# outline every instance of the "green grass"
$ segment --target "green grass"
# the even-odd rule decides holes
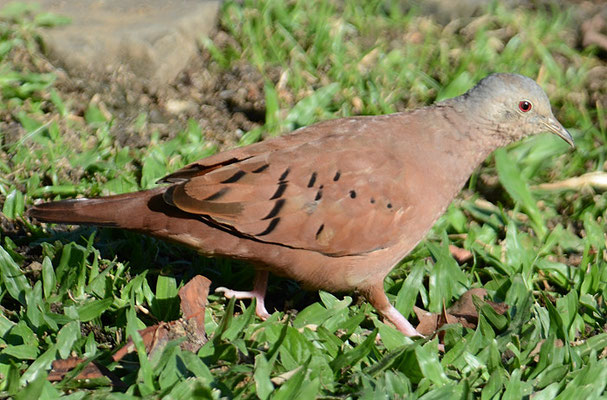
[[[549,94],[558,119],[573,132],[577,147],[572,153],[563,142],[549,135],[537,136],[495,153],[472,177],[466,189],[433,228],[431,235],[386,278],[386,291],[402,313],[411,317],[413,304],[437,313],[471,287],[484,287],[493,300],[510,305],[504,317],[482,305],[477,330],[453,326],[445,328],[445,353],[438,352],[436,341],[411,340],[379,321],[374,309],[350,296],[304,293],[290,281],[271,280],[269,296],[279,308],[267,322],[258,321],[250,304],[229,302],[213,294],[205,317],[210,341],[195,355],[172,345],[149,359],[142,350],[121,363],[112,362],[110,354],[138,329],[179,317],[177,290],[197,273],[207,276],[217,285],[246,288],[253,276],[243,263],[205,259],[183,249],[132,233],[90,228],[68,231],[36,226],[22,216],[34,200],[120,193],[153,186],[156,178],[217,150],[205,137],[205,128],[192,120],[169,142],[154,134],[146,148],[119,147],[109,132],[114,119],[91,102],[82,118],[73,118],[73,104],[54,87],[54,72],[45,70],[37,45],[39,27],[66,22],[48,15],[36,16],[17,6],[4,11],[0,20],[0,191],[3,217],[0,247],[0,396],[20,398],[83,397],[87,395],[224,398],[464,398],[501,399],[602,398],[607,381],[605,296],[607,288],[605,225],[607,197],[591,188],[544,192],[532,186],[605,169],[607,132],[605,111],[589,81],[589,70],[603,64],[594,51],[577,49],[572,11],[512,9],[497,4],[470,22],[443,27],[413,11],[404,12],[396,1],[248,1],[224,3],[220,25],[234,40],[220,45],[206,38],[200,41],[219,68],[228,69],[239,62],[255,65],[265,78],[266,121],[264,127],[244,134],[241,145],[324,119],[356,114],[381,114],[423,105],[462,93],[489,72],[516,72],[536,77]],[[106,381],[47,383],[51,361],[73,355],[93,359],[117,374],[128,389],[121,395]],[[459,267],[446,248],[450,242],[473,252],[473,260]],[[10,135],[9,124],[18,124],[20,136]],[[133,124],[146,123],[145,114]]]

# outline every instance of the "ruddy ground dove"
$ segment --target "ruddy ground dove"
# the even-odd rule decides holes
[[[257,269],[253,292],[240,292],[219,288],[228,297],[257,298],[256,313],[263,318],[268,316],[264,303],[268,272],[294,279],[309,289],[321,289],[333,292],[359,290],[382,315],[408,337],[420,334],[389,302],[383,287],[384,279],[394,266],[417,245],[461,188],[475,168],[495,149],[533,134],[550,131],[573,146],[573,139],[553,115],[546,93],[530,78],[513,74],[492,74],[464,94],[423,108],[388,115],[355,117],[331,120],[299,129],[290,134],[220,153],[193,163],[159,181],[168,185],[148,190],[101,198],[68,200],[35,205],[28,213],[38,221],[109,226],[132,230],[186,245],[207,256],[226,256],[249,261]]]

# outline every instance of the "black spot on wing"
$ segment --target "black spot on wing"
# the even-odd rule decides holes
[[[322,197],[323,193],[324,185],[320,185],[315,198],[314,201],[319,201]]]
[[[319,236],[322,232],[324,228],[324,224],[321,224],[317,231],[315,235],[316,237],[317,240]]]
[[[202,200],[205,201],[212,201],[217,200],[223,196],[228,192],[230,188],[228,187],[224,187],[220,189],[220,190],[204,199]]]
[[[267,235],[273,231],[276,227],[278,224],[280,220],[280,217],[278,217],[271,220],[267,228],[262,232],[254,236],[263,236]]]
[[[356,192],[354,190],[350,190],[349,194],[352,199],[356,198]]]
[[[340,171],[337,171],[333,178],[333,181],[337,181],[339,180],[341,175]]]
[[[267,169],[269,166],[269,164],[265,164],[260,167],[252,171],[252,173],[256,173],[254,174],[260,173]]]
[[[261,220],[265,220],[273,218],[279,213],[281,209],[284,205],[286,201],[285,199],[280,199],[275,202],[274,208],[273,206],[272,210]]]
[[[246,173],[245,171],[239,170],[230,177],[223,181],[220,182],[224,184],[230,183],[234,183],[241,179]]]
[[[271,200],[277,199],[281,197],[284,193],[288,185],[287,183],[280,183],[276,191],[270,199]]]
[[[310,188],[314,186],[317,176],[317,172],[313,172],[307,185],[308,188]]]
[[[290,168],[287,168],[281,175],[279,178],[279,182],[284,182],[290,172]]]

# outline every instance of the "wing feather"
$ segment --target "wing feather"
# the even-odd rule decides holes
[[[165,178],[164,182],[175,182],[174,188],[167,192],[168,201],[184,211],[204,216],[254,239],[338,256],[364,253],[388,246],[398,240],[394,227],[401,222],[406,210],[403,200],[406,196],[400,182],[403,174],[400,161],[389,149],[379,147],[369,139],[369,135],[357,135],[355,130],[351,135],[332,135],[330,131],[305,139],[306,134],[293,136],[287,141],[273,140],[233,151],[222,158],[203,160]],[[250,150],[256,146],[259,152]]]

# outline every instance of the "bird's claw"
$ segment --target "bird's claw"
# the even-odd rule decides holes
[[[256,299],[256,315],[261,319],[265,321],[271,316],[266,309],[264,299],[264,295],[256,292],[257,291],[237,291],[223,287],[219,287],[215,289],[215,293],[223,293],[224,296],[229,299],[231,298],[242,299]]]

